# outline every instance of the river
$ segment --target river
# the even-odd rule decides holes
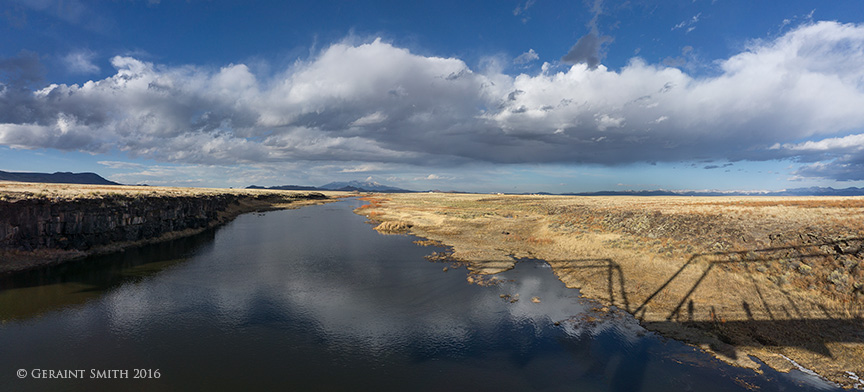
[[[802,371],[779,373],[763,365],[761,374],[728,365],[693,347],[646,332],[631,316],[613,309],[607,311],[557,280],[546,263],[534,260],[521,261],[513,270],[498,275],[496,285],[469,284],[465,267],[425,260],[423,256],[442,249],[418,246],[410,235],[380,235],[351,210],[362,202],[350,200],[298,209],[244,214],[225,226],[191,237],[6,277],[0,281],[0,391],[51,390],[412,390],[721,391],[758,389],[762,391],[833,390],[837,387]]]

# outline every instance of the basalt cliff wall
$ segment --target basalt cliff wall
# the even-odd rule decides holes
[[[270,208],[275,205],[315,199],[327,199],[324,194],[314,192],[287,195],[275,194],[225,194],[182,196],[167,196],[113,195],[107,197],[57,200],[38,198],[9,201],[0,201],[0,272],[27,268],[123,247],[191,234],[226,222],[240,213]]]

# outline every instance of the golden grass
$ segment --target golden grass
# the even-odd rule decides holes
[[[864,313],[864,251],[860,250],[864,233],[864,197],[585,197],[440,194],[390,194],[373,197],[374,202],[359,212],[385,222],[409,222],[413,234],[453,247],[448,257],[466,262],[474,275],[494,274],[513,267],[515,258],[531,257],[547,260],[556,275],[570,288],[580,288],[583,295],[634,313],[648,328],[691,342],[736,365],[756,367],[747,355],[754,355],[782,371],[792,366],[778,355],[786,356],[841,384],[846,370],[864,374],[864,343],[857,338]],[[825,341],[823,349],[805,348]]]
[[[286,196],[309,193],[309,191],[294,191],[255,189],[197,188],[183,187],[139,186],[117,186],[74,184],[31,183],[0,181],[0,200],[13,202],[17,200],[37,198],[50,199],[57,202],[65,200],[104,198],[119,196],[138,197],[193,196],[201,196],[225,194],[246,195],[254,196],[259,195],[286,195]],[[331,191],[315,191],[331,197],[347,197],[353,195],[347,192]]]
[[[406,233],[412,225],[410,223],[402,221],[387,221],[381,223],[374,228],[381,233],[386,234],[395,234]]]

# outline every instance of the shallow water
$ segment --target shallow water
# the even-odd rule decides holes
[[[802,372],[778,373],[763,366],[764,374],[732,367],[686,345],[646,332],[628,315],[614,310],[607,314],[556,279],[548,265],[540,261],[523,261],[513,270],[496,276],[500,283],[485,287],[467,283],[467,269],[425,260],[423,256],[439,249],[413,245],[414,236],[381,236],[352,211],[361,202],[350,200],[332,204],[241,216],[224,227],[193,237],[5,278],[0,283],[0,390],[65,390],[122,389],[149,390],[469,390],[514,390],[713,391],[746,390],[752,385],[763,391],[835,389],[831,384]],[[83,370],[84,379],[37,379],[41,370]],[[129,379],[95,379],[92,371],[127,370]],[[140,368],[151,377],[158,368],[159,378],[133,379]]]

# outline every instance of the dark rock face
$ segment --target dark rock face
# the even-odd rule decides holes
[[[203,228],[221,223],[224,218],[219,215],[231,205],[238,203],[241,196],[229,194],[212,196],[140,197],[118,195],[108,198],[53,202],[46,199],[21,200],[13,202],[0,201],[0,248],[28,250],[47,248],[70,250],[87,250],[93,247],[116,242],[136,241],[154,238],[173,231]]]

